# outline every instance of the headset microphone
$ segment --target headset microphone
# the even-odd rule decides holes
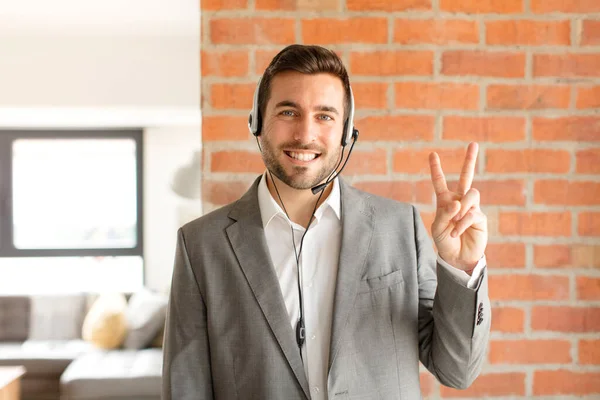
[[[347,157],[345,161],[340,170],[335,173],[332,177],[326,180],[327,181],[311,188],[312,193],[315,195],[321,191],[339,175],[340,175],[343,170],[349,159],[355,143],[358,137],[359,132],[357,129],[353,129],[352,136],[353,140]],[[342,151],[343,153],[343,148]]]

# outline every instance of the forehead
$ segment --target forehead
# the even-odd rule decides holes
[[[267,106],[276,104],[282,101],[291,101],[301,106],[322,105],[330,106],[342,109],[344,101],[344,89],[341,79],[331,74],[326,73],[312,74],[305,74],[294,71],[284,71],[274,76],[271,82],[269,101]]]

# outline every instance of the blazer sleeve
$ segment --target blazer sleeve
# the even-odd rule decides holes
[[[163,349],[164,357],[162,375],[162,400],[212,399],[213,395],[208,337],[206,305],[203,298],[195,275],[190,263],[182,230],[180,229],[178,233],[175,259],[165,329]]]
[[[491,308],[488,296],[487,266],[483,270],[477,286],[471,289],[457,279],[445,268],[438,266],[432,244],[417,210],[413,207],[415,226],[415,239],[417,251],[417,263],[419,286],[419,342],[420,360],[429,371],[444,385],[459,389],[464,389],[470,386],[479,374],[485,361],[491,323]]]

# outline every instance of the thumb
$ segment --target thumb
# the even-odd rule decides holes
[[[449,224],[452,219],[457,215],[461,208],[461,204],[458,200],[454,200],[449,202],[443,206],[437,208],[434,224],[442,225],[442,228],[446,228]]]

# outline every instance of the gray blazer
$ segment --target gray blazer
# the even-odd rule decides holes
[[[436,268],[436,254],[417,211],[413,206],[358,191],[340,180],[342,213],[342,241],[334,303],[328,382],[329,399],[420,399],[419,360],[445,385],[457,388],[467,388],[478,375],[485,357],[491,321],[486,269],[476,289],[469,289],[458,282],[442,267]],[[241,199],[185,225],[179,231],[164,343],[163,400],[209,399],[311,399],[302,362],[277,278],[267,248],[257,198],[258,179]]]

